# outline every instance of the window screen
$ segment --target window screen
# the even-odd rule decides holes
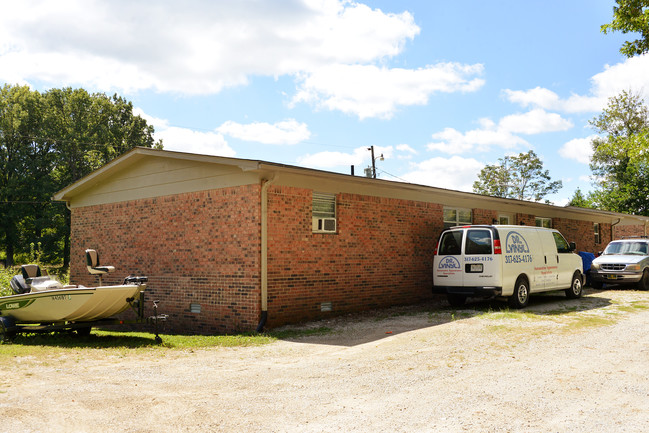
[[[336,203],[334,194],[319,193],[313,192],[313,217],[318,218],[336,218]]]

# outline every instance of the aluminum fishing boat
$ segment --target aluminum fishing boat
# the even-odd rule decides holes
[[[126,277],[122,285],[103,285],[101,276],[115,269],[111,266],[100,266],[98,256],[95,250],[86,250],[87,266],[90,273],[99,277],[99,285],[95,287],[87,287],[80,285],[63,285],[55,279],[44,274],[38,265],[30,264],[21,266],[21,273],[13,277],[10,284],[13,294],[0,298],[0,330],[12,334],[23,331],[45,331],[63,329],[75,329],[88,332],[93,325],[111,322],[111,318],[132,307],[137,316],[136,322],[144,321],[144,310],[143,306],[147,277],[139,276]],[[125,322],[120,320],[112,320],[113,324]],[[157,314],[157,303],[154,301],[154,309]],[[156,323],[161,316],[154,316]],[[156,341],[159,339],[156,329]]]

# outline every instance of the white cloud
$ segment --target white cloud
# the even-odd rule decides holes
[[[447,128],[431,135],[434,141],[427,145],[429,150],[438,151],[449,154],[462,154],[472,152],[486,152],[495,147],[510,149],[520,146],[531,147],[529,143],[517,134],[538,134],[547,132],[562,131],[572,128],[573,124],[568,120],[555,113],[549,113],[541,109],[535,109],[525,113],[509,115],[502,118],[497,125],[489,119],[479,119],[480,127],[463,133],[453,128]]]
[[[414,154],[418,154],[418,152],[413,148],[407,144],[400,144],[396,146],[396,149],[402,152],[404,152]]]
[[[572,128],[573,124],[568,120],[562,118],[559,114],[553,113],[549,113],[541,109],[535,109],[523,114],[519,114],[509,115],[502,118],[499,123],[500,128],[508,132],[526,134],[537,134],[546,132],[563,131]]]
[[[192,153],[230,157],[234,157],[236,153],[227,143],[223,135],[213,132],[201,132],[179,127],[171,127],[155,132],[155,139],[162,139],[165,150],[173,150]]]
[[[483,86],[485,80],[475,77],[483,74],[483,66],[479,64],[471,65],[464,65],[456,63],[443,63],[413,70],[397,68],[390,69],[373,65],[355,65],[335,64],[324,67],[302,77],[298,92],[291,101],[293,105],[302,102],[310,103],[320,108],[331,110],[339,110],[345,113],[357,116],[361,119],[373,117],[390,118],[400,106],[425,105],[432,94],[442,92],[473,92]]]
[[[472,186],[484,164],[472,158],[464,158],[457,156],[449,158],[436,157],[413,165],[413,171],[400,177],[412,183],[462,191],[472,191]]]
[[[574,160],[583,164],[589,164],[593,151],[591,143],[598,135],[592,135],[587,137],[574,139],[567,142],[559,149],[559,153],[562,157]]]
[[[310,138],[311,134],[306,123],[300,123],[293,119],[289,119],[273,124],[258,122],[248,124],[242,124],[232,121],[227,121],[217,128],[217,132],[236,138],[247,141],[257,142],[267,144],[296,144]]]
[[[147,123],[155,128],[154,139],[163,139],[163,145],[165,150],[172,150],[200,154],[212,155],[229,157],[233,157],[237,154],[227,143],[223,135],[217,132],[204,132],[196,131],[186,128],[169,126],[167,119],[158,118],[148,115],[139,108],[134,108],[134,114],[138,115],[147,121]]]
[[[418,155],[418,154],[417,150],[406,144],[400,144],[395,147],[398,152],[399,153],[395,152],[396,154],[396,158],[400,160],[408,160],[412,159],[414,155]]]
[[[555,92],[544,88],[538,87],[524,91],[505,89],[504,93],[507,99],[524,107],[528,106],[571,113],[588,112],[595,112],[600,111],[606,106],[608,99],[619,94],[623,90],[631,90],[641,94],[645,100],[649,100],[649,63],[649,55],[645,54],[641,56],[636,56],[614,65],[605,65],[604,70],[591,78],[591,87],[587,95],[580,95],[574,94],[562,100]]]
[[[407,41],[413,39],[420,31],[410,13],[385,13],[362,4],[340,0],[309,0],[285,2],[263,2],[248,0],[232,2],[191,0],[186,2],[161,0],[154,3],[117,0],[108,2],[97,0],[63,0],[55,2],[40,0],[26,0],[4,4],[0,20],[0,79],[9,82],[37,81],[52,85],[73,84],[91,85],[103,91],[118,90],[129,92],[145,89],[190,94],[206,94],[218,92],[224,87],[245,84],[252,75],[273,76],[307,74],[331,64],[367,64],[400,54]]]
[[[463,133],[453,128],[447,128],[440,132],[432,134],[433,140],[438,140],[427,144],[428,150],[438,151],[449,154],[462,154],[472,152],[485,152],[490,150],[494,147],[501,147],[507,149],[513,148],[519,145],[529,147],[529,143],[525,140],[503,129],[495,127],[488,127],[468,131]]]
[[[367,147],[358,147],[350,153],[333,151],[320,152],[307,155],[297,158],[297,162],[301,165],[310,167],[331,169],[331,168],[355,165],[357,169],[371,165],[371,155]],[[375,158],[379,158],[382,154],[386,160],[393,157],[394,149],[392,146],[374,146],[374,150]]]

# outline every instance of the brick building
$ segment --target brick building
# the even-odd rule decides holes
[[[170,315],[166,330],[175,332],[220,333],[253,330],[261,323],[268,327],[371,308],[419,302],[432,296],[432,255],[439,233],[445,226],[468,223],[546,225],[557,228],[582,251],[596,252],[604,248],[622,226],[637,234],[645,234],[649,218],[483,196],[425,186],[353,176],[257,161],[136,148],[58,193],[53,199],[66,201],[72,212],[71,257],[71,281],[87,285],[95,284],[95,278],[86,272],[84,250],[92,247],[99,252],[101,263],[115,266],[118,271],[103,278],[106,283],[116,283],[129,273],[149,276],[148,299],[159,299],[161,311]]]

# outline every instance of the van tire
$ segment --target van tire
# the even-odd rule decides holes
[[[525,277],[519,277],[516,281],[513,294],[508,298],[508,303],[510,307],[516,309],[521,309],[528,305],[530,293],[529,284]]]
[[[447,297],[449,304],[454,308],[459,308],[464,306],[467,297],[465,295],[455,294],[448,294]]]
[[[576,299],[581,297],[583,292],[583,281],[581,273],[579,271],[575,271],[572,278],[571,287],[565,291],[567,298],[572,299]]]

